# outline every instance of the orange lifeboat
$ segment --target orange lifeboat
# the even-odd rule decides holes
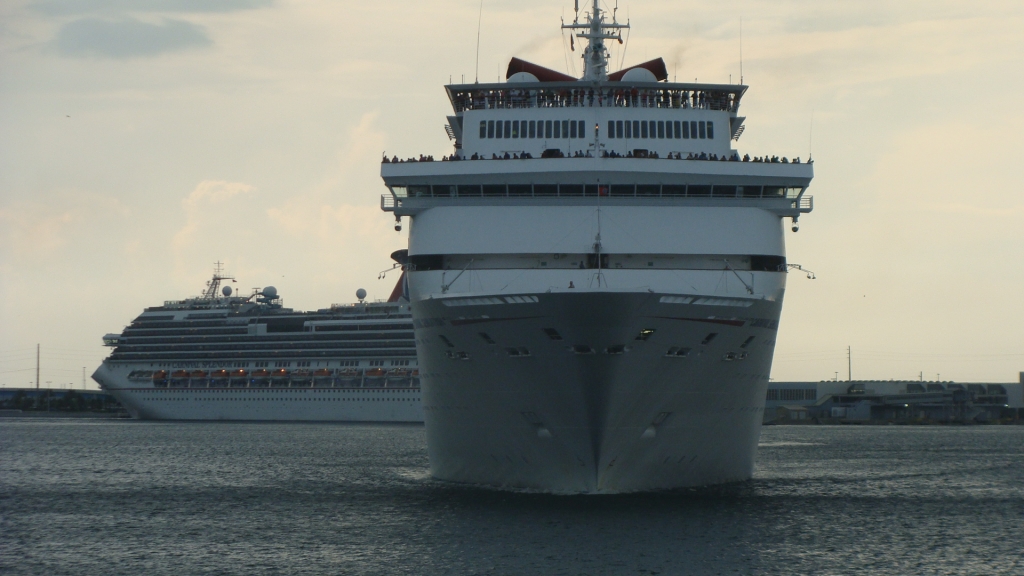
[[[289,378],[289,371],[285,369],[281,368],[273,371],[272,376],[274,378]]]
[[[365,373],[366,377],[371,378],[377,378],[384,377],[387,372],[385,369],[377,367],[378,368],[373,368],[367,369]]]
[[[266,378],[270,377],[271,373],[266,369],[255,370],[252,374],[252,378]]]
[[[329,369],[319,369],[314,372],[314,376],[317,377],[322,377],[331,376],[333,372]]]
[[[183,370],[177,370],[179,371],[174,371],[171,376],[173,378],[189,378],[191,374],[187,371]]]
[[[231,372],[230,375],[233,378],[244,378],[248,376],[248,372],[243,369],[238,369]]]
[[[207,376],[207,372],[202,370],[195,370],[190,373],[191,378],[204,378]]]
[[[168,372],[164,370],[160,370],[153,373],[153,380],[165,380],[168,376]]]

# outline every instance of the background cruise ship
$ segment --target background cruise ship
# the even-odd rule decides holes
[[[133,417],[144,419],[422,422],[419,380],[409,308],[401,293],[402,279],[387,302],[365,303],[365,291],[358,291],[359,303],[302,313],[284,307],[274,286],[244,297],[235,295],[218,268],[203,295],[147,309],[119,334],[106,334],[103,342],[114,349],[92,377],[123,404]]]
[[[782,221],[810,211],[811,164],[776,156],[742,157],[730,144],[742,134],[745,119],[738,112],[745,85],[670,82],[661,58],[609,74],[606,41],[620,41],[623,27],[595,1],[584,21],[562,26],[587,43],[582,80],[514,58],[509,64],[506,83],[448,85],[453,112],[447,125],[455,152],[442,160],[385,158],[380,172],[391,193],[382,197],[382,209],[409,219],[408,283],[422,377],[424,410],[431,473],[452,481],[560,492],[626,492],[741,480],[751,477],[788,270]]]

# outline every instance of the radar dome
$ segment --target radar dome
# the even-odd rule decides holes
[[[508,77],[507,82],[511,83],[522,82],[539,82],[538,78],[534,75],[528,72],[518,72]]]
[[[268,286],[263,289],[262,293],[266,298],[273,299],[278,296],[277,289],[272,286]]]
[[[622,77],[622,82],[657,82],[657,78],[653,72],[644,68],[637,67],[628,70]]]
[[[359,288],[356,292],[357,299],[361,301],[365,299],[367,295],[367,293],[365,289]]]
[[[224,286],[222,289],[222,295],[226,297],[230,297],[233,291],[231,286]]]

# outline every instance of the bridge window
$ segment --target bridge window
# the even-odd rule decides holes
[[[681,122],[679,121],[674,121],[674,138],[676,139],[680,139],[681,137]]]
[[[569,121],[567,120],[563,120],[562,123],[562,133],[564,138],[569,138]]]
[[[623,136],[623,121],[616,121],[615,128],[616,136],[614,137],[618,138],[622,138]]]
[[[575,121],[571,121],[573,122],[570,122],[570,137],[573,138],[577,138],[577,124]]]
[[[698,121],[699,138],[701,139],[705,139],[706,137],[706,125],[704,121],[700,121],[699,123]]]
[[[697,121],[689,121],[690,129],[690,139],[698,139],[698,131],[697,127],[698,125]]]
[[[608,138],[612,139],[616,138],[616,130],[615,121],[608,120]]]
[[[648,136],[648,126],[647,122],[641,122],[640,127],[641,125],[641,138],[647,138]]]
[[[584,138],[586,133],[585,121],[580,120],[582,121],[577,121],[578,125],[578,133],[580,138]]]
[[[553,130],[552,125],[552,121],[546,120],[544,126],[545,138],[552,138]]]
[[[536,138],[536,121],[529,121],[528,130],[529,139],[530,138]]]
[[[665,137],[665,126],[663,121],[658,121],[657,124],[657,130],[658,138],[660,139],[664,139]]]
[[[634,121],[632,122],[633,128],[633,138],[640,138],[641,132],[640,127],[641,123],[638,121]]]
[[[495,137],[499,139],[503,138],[503,122],[501,121],[497,121],[496,124],[496,130]]]
[[[519,128],[520,122],[518,121],[512,121],[512,124],[511,129],[512,127],[511,136],[513,138],[519,138]]]
[[[488,121],[487,134],[487,138],[494,138],[495,131],[495,127],[494,124],[496,123],[492,120]]]
[[[480,121],[480,133],[479,138],[483,139],[487,137],[487,122],[485,121]]]
[[[707,127],[707,137],[708,139],[712,139],[714,138],[714,134],[713,123],[709,121],[706,123]]]
[[[690,139],[690,123],[686,121],[682,121],[682,139]]]
[[[561,131],[562,123],[558,121],[554,121],[553,123],[554,133],[553,138],[557,139],[561,138]]]

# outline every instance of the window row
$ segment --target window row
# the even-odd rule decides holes
[[[608,120],[608,138],[616,139],[714,139],[714,124],[710,121],[645,121],[633,120],[619,121]]]
[[[479,135],[480,139],[509,139],[526,138],[535,139],[539,138],[550,139],[573,138],[583,138],[586,132],[585,121],[579,120],[549,120],[545,121],[507,120],[488,120],[480,122]]]
[[[766,400],[771,401],[817,400],[817,389],[768,389]]]
[[[507,185],[431,185],[392,186],[392,191],[399,197],[586,197],[611,196],[640,197],[715,197],[768,198],[796,198],[803,189],[798,187],[677,184],[662,185],[658,184],[627,184],[593,185],[571,184],[564,185],[552,184],[511,184]]]

